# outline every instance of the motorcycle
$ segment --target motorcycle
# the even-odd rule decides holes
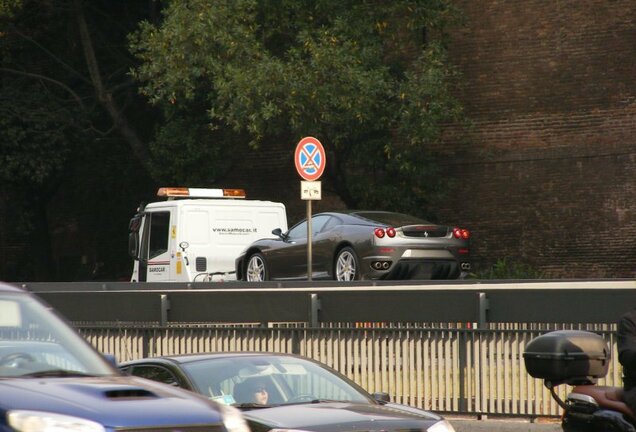
[[[623,388],[619,387],[603,386],[596,385],[598,380],[607,374],[610,360],[610,350],[602,337],[595,333],[577,330],[560,330],[550,332],[534,338],[527,344],[523,357],[527,372],[534,378],[543,379],[553,398],[563,410],[561,426],[564,432],[636,432],[636,416],[622,399]],[[554,388],[564,384],[574,386],[563,402]]]

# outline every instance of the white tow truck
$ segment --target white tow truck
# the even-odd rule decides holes
[[[245,199],[245,192],[241,189],[216,189],[173,187],[161,187],[156,195],[167,200],[139,206],[138,212],[131,220],[129,226],[129,253],[134,260],[131,282],[203,282],[235,280],[235,260],[242,250],[258,238],[275,237],[271,231],[276,228],[287,229],[286,209],[283,203]]]

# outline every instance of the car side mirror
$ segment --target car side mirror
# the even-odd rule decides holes
[[[139,233],[137,232],[131,232],[130,234],[129,232],[128,251],[130,256],[135,259],[138,259],[139,249]]]
[[[280,228],[275,228],[277,229],[272,230],[272,234],[273,234],[282,239],[284,237]]]
[[[386,392],[374,392],[372,395],[374,400],[383,404],[390,402],[390,395]]]

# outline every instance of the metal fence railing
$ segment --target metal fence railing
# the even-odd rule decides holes
[[[222,351],[261,351],[295,353],[320,361],[350,378],[370,392],[387,391],[393,401],[443,413],[506,415],[535,417],[560,415],[560,410],[541,381],[530,377],[526,372],[522,356],[524,348],[531,339],[547,331],[562,328],[587,329],[602,334],[610,347],[612,355],[608,376],[599,382],[606,385],[621,385],[621,372],[617,360],[613,325],[549,325],[491,324],[489,329],[457,328],[425,325],[365,327],[347,325],[309,328],[303,325],[261,326],[180,325],[175,326],[103,325],[75,324],[81,334],[101,352],[113,354],[121,361],[159,355]],[[562,385],[558,390],[560,396],[565,398],[568,388]]]

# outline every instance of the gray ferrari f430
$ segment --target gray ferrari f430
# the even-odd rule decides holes
[[[470,233],[467,229],[431,223],[415,217],[399,213],[379,211],[342,211],[320,213],[312,216],[312,279],[332,279],[342,281],[365,279],[456,279],[466,275],[470,270]],[[278,228],[271,233],[277,237],[257,240],[245,249],[236,260],[237,279],[251,281],[307,279],[307,221],[303,220],[284,233]]]

